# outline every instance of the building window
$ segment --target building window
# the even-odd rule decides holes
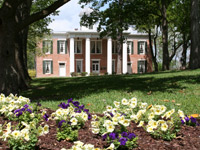
[[[43,61],[43,74],[53,74],[53,61],[51,60],[45,60],[47,61]]]
[[[102,42],[100,41],[91,41],[91,46],[90,44],[91,49],[91,53],[98,54],[100,54],[102,51]]]
[[[145,60],[139,60],[138,63],[138,73],[146,73],[147,71],[147,61]]]
[[[63,41],[57,41],[58,54],[66,54],[67,50],[66,49],[66,41],[62,40]]]
[[[81,73],[82,71],[82,60],[76,60],[76,71],[77,73]]]
[[[127,53],[129,54],[133,54],[133,42],[131,41],[127,41]]]
[[[89,28],[91,30],[93,30],[93,25],[90,25]]]
[[[112,41],[112,53],[115,54],[117,53],[117,41]]]
[[[147,42],[143,41],[139,41],[138,44],[138,54],[145,54],[147,50]]]
[[[82,54],[82,41],[80,40],[78,40],[74,42],[74,53],[77,54]]]
[[[44,42],[43,40],[43,52],[46,54],[52,54],[52,52],[53,42],[49,40],[45,40]]]

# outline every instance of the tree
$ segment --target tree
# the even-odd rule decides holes
[[[98,26],[98,32],[100,32],[100,37],[104,37],[105,36],[110,37],[115,40],[117,40],[117,51],[118,55],[117,60],[117,74],[121,74],[122,72],[122,47],[124,39],[125,39],[123,35],[123,31],[128,30],[128,28],[130,24],[130,18],[129,5],[128,5],[130,1],[128,0],[105,0],[101,1],[95,0],[80,0],[80,3],[85,3],[86,6],[89,3],[93,3],[91,4],[93,11],[89,15],[85,14],[82,18],[81,20],[81,24],[87,26],[94,24],[97,22],[99,23]],[[109,7],[105,8],[105,4],[109,4]],[[101,8],[104,7],[104,10]]]
[[[56,0],[51,3],[48,3],[48,6],[44,8],[38,8],[39,11],[31,12],[32,4],[37,0],[2,0],[2,5],[0,9],[0,69],[1,67],[0,76],[0,93],[3,93],[7,95],[11,93],[15,94],[19,92],[19,90],[24,89],[28,87],[28,82],[29,78],[25,63],[25,56],[24,56],[26,48],[27,42],[27,34],[29,25],[37,21],[46,17],[57,9],[61,6],[70,1],[71,0]]]
[[[200,68],[200,43],[199,45],[200,37],[200,22],[199,24],[200,16],[200,9],[199,11],[200,4],[199,0],[191,0],[191,17],[190,15],[191,19],[190,18],[191,22],[191,46],[190,57],[189,68],[191,69],[195,69]]]

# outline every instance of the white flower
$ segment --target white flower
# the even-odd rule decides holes
[[[44,131],[42,127],[40,125],[38,128],[38,135],[41,136],[44,134]]]
[[[29,130],[28,129],[24,129],[20,131],[22,132],[21,133],[25,140],[28,141],[30,140],[29,135]]]
[[[163,131],[167,131],[168,127],[169,126],[165,123],[161,124],[161,130]]]
[[[76,141],[75,140],[74,145],[81,147],[85,144],[84,143],[80,141]]]
[[[92,128],[92,133],[94,134],[98,134],[100,130],[99,128]]]
[[[114,104],[116,108],[119,108],[120,106],[120,102],[116,101],[114,101]]]
[[[108,106],[106,107],[108,112],[111,112],[112,110],[112,106]]]
[[[47,125],[46,124],[43,128],[43,130],[44,134],[50,133],[49,132],[49,126]]]
[[[184,118],[185,116],[183,111],[179,110],[178,111],[179,117]]]
[[[31,118],[34,118],[35,116],[34,112],[33,114],[32,112],[30,115]]]
[[[83,148],[85,150],[93,150],[94,149],[94,145],[90,144],[85,144]]]
[[[14,139],[19,139],[21,135],[20,132],[21,131],[15,130],[10,134],[12,135]]]
[[[122,101],[123,106],[124,105],[128,105],[129,104],[127,99],[123,98]]]
[[[99,117],[97,115],[92,115],[92,120],[95,120]]]
[[[150,126],[148,126],[147,128],[147,132],[151,132],[149,133],[154,132],[153,128]]]
[[[88,115],[85,113],[82,114],[82,119],[85,121],[89,120],[88,119]]]
[[[115,128],[115,126],[113,125],[108,125],[106,126],[107,132],[113,132]]]
[[[128,127],[130,124],[130,120],[126,119],[125,118],[122,124],[123,125],[126,127]]]
[[[153,119],[155,117],[154,113],[150,113],[148,117],[149,120]]]
[[[126,117],[122,116],[120,117],[119,118],[119,123],[122,124],[124,123],[125,118]]]
[[[78,120],[75,118],[73,118],[70,120],[71,124],[72,125],[77,125]]]
[[[144,121],[140,121],[139,125],[136,127],[142,127],[144,125]]]
[[[105,150],[114,150],[115,148],[115,146],[112,142],[111,145]]]
[[[148,105],[147,103],[140,103],[139,107],[141,108],[139,109],[146,109]]]
[[[137,102],[132,102],[131,101],[130,106],[133,110],[134,107],[135,109],[137,105]]]

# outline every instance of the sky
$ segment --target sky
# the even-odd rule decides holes
[[[49,26],[49,28],[53,30],[54,32],[59,31],[68,31],[73,30],[80,27],[79,23],[80,19],[79,14],[80,13],[82,9],[81,10],[81,5],[78,4],[78,1],[80,0],[71,0],[71,1],[67,3],[58,9],[60,12],[58,16],[51,16],[52,20],[53,18],[54,20]]]

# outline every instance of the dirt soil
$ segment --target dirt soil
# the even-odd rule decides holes
[[[135,133],[138,138],[138,147],[134,149],[137,150],[200,150],[200,126],[195,127],[187,126],[181,126],[181,129],[177,136],[177,138],[172,140],[173,141],[165,141],[161,139],[156,139],[152,138],[150,134],[149,134],[141,127],[137,127],[135,123],[131,123],[130,127],[128,127],[128,131],[131,132]],[[51,120],[47,122],[46,122],[49,126],[49,133],[44,136],[40,136],[37,144],[37,148],[35,149],[44,150],[59,150],[62,148],[66,148],[66,149],[70,148],[73,144],[73,142],[69,142],[65,140],[61,141],[57,141],[56,138],[56,132],[57,126],[55,121]],[[90,121],[88,121],[83,128],[79,130],[79,134],[78,139],[79,140],[85,143],[95,145],[95,147],[104,148],[109,146],[109,144],[102,140],[102,137],[93,134],[90,129]],[[0,149],[3,150],[9,150],[8,146],[6,142],[0,141]],[[5,121],[2,116],[1,118],[0,116],[0,124],[4,123]],[[49,116],[53,111],[49,110],[48,111]]]

